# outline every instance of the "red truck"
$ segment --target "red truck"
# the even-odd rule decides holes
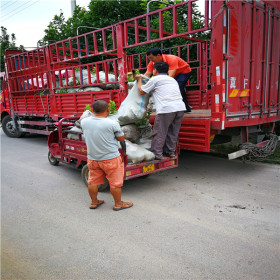
[[[186,88],[189,102],[193,109],[191,113],[185,114],[179,136],[180,148],[197,151],[210,152],[210,142],[225,142],[234,135],[240,135],[240,142],[248,142],[250,133],[266,130],[273,131],[276,122],[280,120],[279,66],[280,56],[280,3],[276,1],[205,1],[205,19],[203,25],[197,30],[193,13],[193,0],[190,0],[123,21],[119,23],[26,52],[7,50],[5,60],[5,81],[1,98],[1,118],[3,131],[10,137],[19,137],[26,133],[50,134],[56,127],[55,122],[68,117],[78,117],[83,113],[85,106],[98,99],[113,100],[119,106],[128,93],[127,73],[138,69],[144,73],[148,63],[145,50],[152,46],[160,46],[164,53],[178,55],[188,62],[192,69],[192,78]],[[210,40],[201,40],[197,35],[202,33],[210,35]],[[181,43],[177,45],[171,45],[179,38]]]

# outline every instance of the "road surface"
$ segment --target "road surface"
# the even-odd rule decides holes
[[[122,279],[168,279],[270,279],[279,279],[280,271],[280,200],[280,166],[256,163],[243,163],[202,154],[183,151],[181,155],[178,168],[150,176],[145,179],[136,179],[126,182],[123,189],[123,199],[134,202],[133,208],[118,212],[112,211],[113,201],[109,191],[100,194],[99,198],[105,200],[105,204],[96,210],[89,210],[89,196],[77,170],[62,164],[56,167],[49,164],[47,158],[47,136],[29,136],[18,139],[8,138],[1,132],[1,140],[2,250],[2,279],[51,280]]]

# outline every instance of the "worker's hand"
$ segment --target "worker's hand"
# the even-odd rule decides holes
[[[142,81],[142,76],[140,75],[136,75],[135,74],[134,79],[138,81],[139,80],[141,79]]]

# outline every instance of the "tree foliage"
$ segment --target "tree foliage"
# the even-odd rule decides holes
[[[89,32],[93,30],[109,26],[128,19],[143,15],[147,12],[147,5],[150,0],[132,0],[128,1],[120,0],[91,0],[87,10],[79,6],[76,6],[73,16],[66,20],[63,13],[56,15],[45,31],[45,35],[41,42],[42,45],[62,40]],[[164,53],[169,53],[178,55],[178,51],[172,47],[193,43],[193,41],[186,39],[186,36],[182,36],[171,39],[149,44],[145,44],[135,47],[127,49],[127,54],[145,53],[149,47],[158,47],[162,49]],[[180,34],[188,31],[188,5],[184,5],[177,8],[177,32]],[[197,3],[192,3],[193,10],[192,25],[193,30],[197,30],[204,27],[204,18],[198,9]],[[184,46],[181,50],[181,57],[187,61],[196,60],[198,53],[196,46]],[[182,0],[162,0],[150,2],[149,7],[150,12],[181,2]],[[172,10],[167,10],[162,13],[164,24],[163,28],[165,32],[173,33],[173,17]],[[153,40],[159,38],[159,33],[151,30],[159,30],[159,18],[158,14],[150,15],[150,38]],[[210,31],[192,33],[189,37],[205,40],[210,39]],[[82,58],[80,62],[87,63],[112,58],[103,54],[101,57]],[[135,42],[134,28],[128,30],[129,35],[128,37],[129,45],[133,45]],[[139,29],[139,40],[147,41],[147,31],[144,29]],[[146,17],[138,20],[139,26],[147,27]],[[108,34],[108,42],[106,42],[108,49],[112,49],[113,39]],[[102,42],[101,34],[97,34],[97,39],[102,46]],[[200,62],[193,62],[191,67],[197,67]],[[135,57],[135,64],[139,65],[139,57]],[[93,44],[89,44],[88,49],[93,51]],[[80,41],[81,47],[85,47],[83,40]],[[192,82],[195,83],[195,75],[192,76]],[[145,63],[147,57],[140,58]],[[75,40],[72,46],[77,47]]]
[[[8,49],[23,49],[25,48],[21,45],[20,47],[16,47],[16,42],[15,44],[16,38],[16,37],[14,33],[13,32],[10,36],[7,31],[7,30],[8,29],[3,26],[1,26],[1,34],[0,38],[1,52],[1,66],[0,72],[4,71],[4,62],[5,50]]]
[[[41,46],[42,45],[58,41],[81,34],[92,31],[92,30],[104,27],[109,26],[123,20],[143,14],[145,12],[142,6],[139,5],[139,3],[144,1],[132,0],[128,1],[112,0],[109,1],[105,0],[92,0],[89,5],[87,10],[84,8],[77,5],[74,11],[73,16],[66,20],[63,13],[54,16],[53,20],[49,23],[48,28],[44,30],[45,34],[43,38],[40,42]]]
[[[77,34],[77,29],[79,26],[78,33],[81,34],[92,31],[90,30],[101,28],[112,25],[125,20],[145,14],[147,10],[147,6],[148,0],[132,0],[128,1],[120,0],[92,0],[88,6],[88,10],[79,6],[76,6],[73,16],[66,20],[63,14],[55,15],[53,19],[45,30],[45,35],[39,44],[43,45],[78,35]],[[152,11],[163,8],[167,6],[181,2],[180,0],[176,0],[174,1],[167,1],[163,4],[164,1],[156,2],[151,2],[149,6],[149,10]],[[203,27],[203,17],[197,8],[196,4],[194,3],[194,7],[193,28]],[[179,9],[178,29],[187,29],[187,21],[185,20],[187,15],[187,9]],[[165,30],[172,29],[172,15],[167,12],[163,15],[170,18],[166,27],[164,25]],[[158,19],[151,19],[151,27],[158,29]],[[192,37],[203,37],[207,38],[207,35],[203,34],[196,34]]]

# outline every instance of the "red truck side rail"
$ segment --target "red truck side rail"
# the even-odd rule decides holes
[[[193,21],[193,0],[189,0],[106,27],[27,52],[8,53],[6,57],[6,73],[10,98],[11,117],[15,120],[15,127],[24,132],[49,134],[53,129],[52,123],[64,117],[78,117],[83,113],[85,106],[98,99],[113,100],[119,106],[128,93],[127,73],[138,69],[145,73],[148,61],[145,51],[139,52],[139,46],[157,46],[161,44],[164,53],[177,55],[188,61],[192,69],[191,79],[186,88],[188,100],[193,109],[190,114],[185,114],[179,136],[181,149],[209,152],[211,141],[219,136],[231,136],[234,130],[238,130],[244,142],[248,139],[249,132],[261,130],[265,124],[273,130],[274,124],[280,120],[279,62],[280,54],[280,16],[279,3],[275,1],[211,1],[211,17],[210,13],[210,1],[205,0],[205,18],[200,27],[196,28]],[[202,40],[193,36],[201,32],[212,34],[209,41]],[[184,43],[170,47],[169,42],[179,37]],[[178,22],[185,23],[178,26]]]

